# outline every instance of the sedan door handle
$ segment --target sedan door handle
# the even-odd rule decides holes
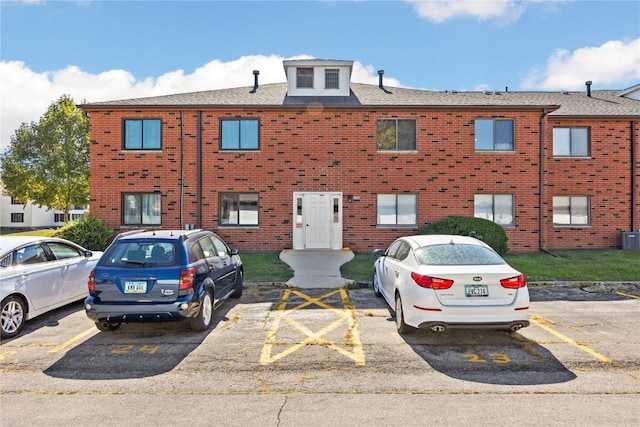
[[[399,277],[399,269],[398,271],[396,268],[395,273],[396,278]]]

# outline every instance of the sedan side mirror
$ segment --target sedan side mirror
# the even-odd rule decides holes
[[[87,258],[91,258],[93,255],[92,251],[88,250],[86,250],[84,254],[85,257]]]
[[[385,252],[385,250],[383,249],[377,249],[373,251],[373,253],[376,258],[376,259],[380,257],[384,256]]]

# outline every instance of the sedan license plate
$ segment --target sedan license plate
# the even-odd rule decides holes
[[[465,287],[465,291],[466,297],[487,297],[488,295],[488,289],[487,285],[466,285]]]
[[[128,281],[124,282],[125,287],[124,290],[125,293],[146,293],[147,286],[147,282],[145,281]]]

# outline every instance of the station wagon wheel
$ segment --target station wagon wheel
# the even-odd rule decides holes
[[[26,313],[26,309],[24,301],[20,298],[15,296],[10,296],[2,300],[1,307],[0,323],[1,327],[0,334],[2,338],[10,338],[16,336],[20,331],[24,325]]]
[[[378,278],[377,273],[374,269],[373,276],[372,284],[374,295],[379,297],[383,295],[381,293],[380,290],[380,284]]]
[[[206,290],[200,304],[200,308],[196,317],[192,318],[190,321],[190,326],[193,331],[204,331],[208,329],[211,324],[212,317],[213,311],[213,305],[212,298],[210,290]]]
[[[396,327],[399,334],[406,334],[412,332],[413,328],[406,324],[404,320],[404,316],[403,311],[401,298],[399,293],[397,292],[395,302],[395,309]]]
[[[234,291],[232,295],[230,296],[233,298],[239,298],[242,296],[243,290],[243,271],[240,269],[238,269],[236,275],[236,279],[234,287]]]

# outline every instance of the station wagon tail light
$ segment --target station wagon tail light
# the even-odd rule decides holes
[[[509,289],[514,289],[521,288],[526,286],[526,282],[524,276],[522,275],[521,275],[509,278],[500,280],[502,287]]]
[[[433,277],[417,274],[419,273],[412,272],[411,277],[419,286],[425,288],[429,288],[437,290],[444,289],[449,289],[453,285],[454,281],[452,280]]]
[[[88,280],[88,288],[89,292],[94,292],[95,290],[95,270],[92,270],[90,273]]]
[[[192,287],[195,276],[195,268],[188,268],[186,269],[182,269],[180,275],[179,290],[184,290],[189,289]]]

